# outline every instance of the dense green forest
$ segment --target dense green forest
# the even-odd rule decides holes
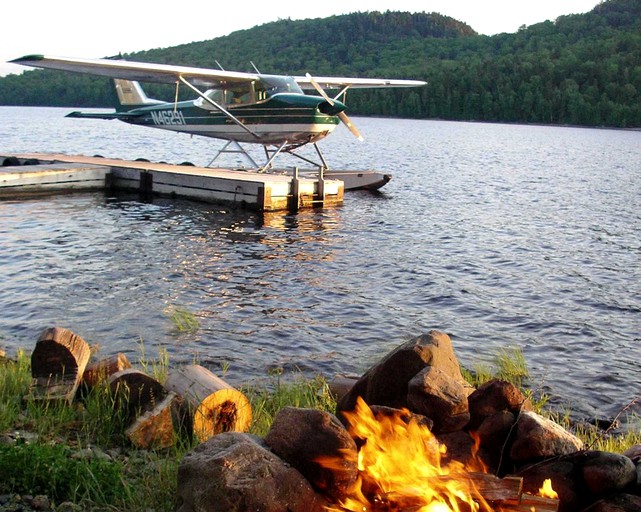
[[[428,86],[410,90],[362,90],[349,92],[348,103],[351,114],[445,119],[622,127],[641,127],[641,0],[605,0],[587,14],[571,15],[525,27],[515,33],[490,36],[479,35],[466,24],[435,13],[371,12],[300,21],[280,20],[211,40],[123,55],[131,60],[211,67],[221,66],[228,70],[252,71],[251,61],[264,73],[335,75],[422,79],[428,81]],[[37,70],[0,78],[0,105],[40,105],[77,107],[110,106],[112,95],[110,81],[96,77],[43,70]],[[149,83],[145,88],[150,96],[173,99],[173,90]]]

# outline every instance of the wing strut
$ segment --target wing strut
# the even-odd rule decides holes
[[[176,81],[175,95],[174,104],[174,112],[178,111],[177,110],[177,108],[179,93],[179,81]]]
[[[219,104],[207,96],[194,86],[182,77],[182,75],[179,75],[179,80],[190,88],[202,98],[216,108],[236,124],[259,140],[261,137],[255,132],[242,123],[241,121]]]

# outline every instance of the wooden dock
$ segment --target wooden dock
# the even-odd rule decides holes
[[[312,178],[218,168],[206,168],[183,165],[57,154],[7,154],[0,154],[0,198],[56,192],[105,189],[137,191],[141,194],[180,197],[215,203],[223,203],[258,211],[295,211],[304,208],[343,205],[344,183],[339,180]]]

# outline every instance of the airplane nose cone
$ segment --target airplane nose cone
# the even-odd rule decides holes
[[[342,112],[346,109],[346,105],[339,101],[333,99],[333,104],[331,104],[327,101],[321,101],[318,105],[318,110],[322,113],[328,115],[333,115],[331,116],[337,115]]]

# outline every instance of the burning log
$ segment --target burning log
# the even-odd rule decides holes
[[[216,434],[229,431],[246,432],[249,428],[252,416],[251,406],[245,395],[231,386],[202,366],[196,365],[189,365],[169,372],[165,385],[167,389],[176,393],[184,399],[186,421],[185,425],[191,435],[195,436],[199,441],[204,441]]]
[[[550,498],[529,494],[523,492],[523,479],[520,477],[509,477],[499,478],[489,474],[472,472],[469,476],[477,492],[496,510],[503,512],[518,512],[522,511],[533,512],[539,512],[558,511],[559,500],[554,498]]]
[[[557,512],[559,508],[559,500],[555,498],[548,498],[535,495],[523,494],[519,503],[500,510],[507,512]]]
[[[81,337],[66,329],[57,327],[53,327],[44,330],[38,339],[31,357],[32,383],[32,392],[36,399],[47,400],[66,400],[69,404],[73,401],[84,371],[90,356],[90,349],[88,345]]]
[[[523,479],[519,477],[509,477],[499,478],[488,473],[470,472],[462,476],[458,475],[454,477],[447,475],[442,475],[426,478],[423,483],[424,488],[446,488],[455,489],[459,492],[463,490],[473,496],[473,501],[484,505],[479,509],[470,507],[469,502],[456,504],[456,508],[442,508],[442,510],[477,510],[503,512],[557,512],[559,505],[558,499],[523,493]],[[373,511],[395,511],[409,512],[423,510],[426,505],[424,493],[420,489],[400,489],[380,494],[370,498]],[[452,499],[443,494],[442,499],[444,503]],[[349,509],[331,509],[335,511],[342,510],[353,510]]]

